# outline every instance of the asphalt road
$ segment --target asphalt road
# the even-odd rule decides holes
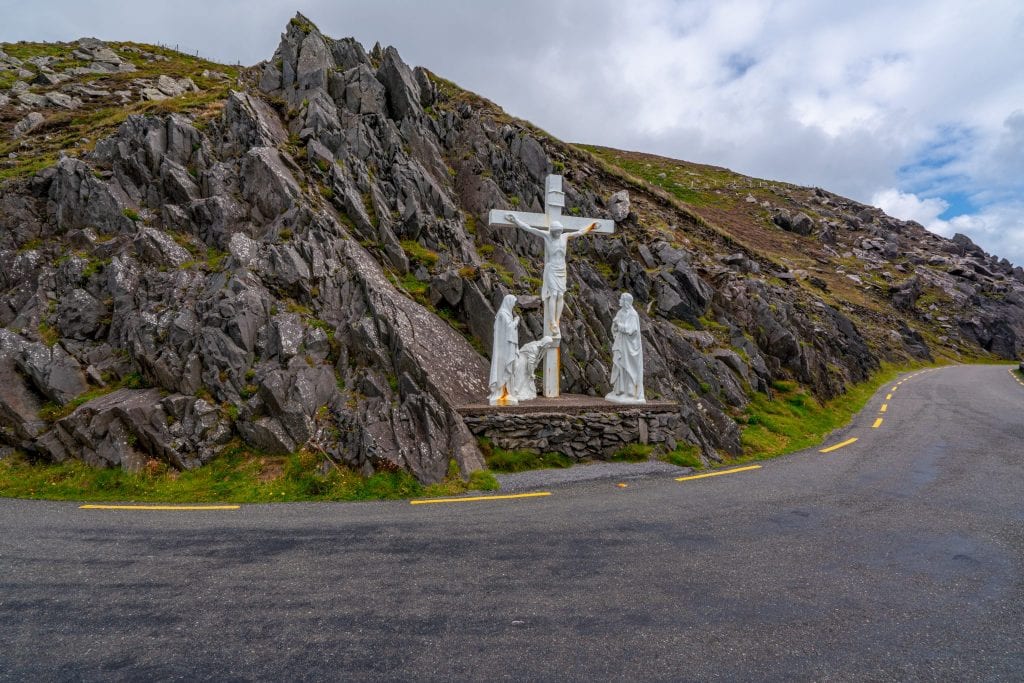
[[[546,497],[423,505],[399,503],[269,505],[222,511],[81,510],[77,504],[0,500],[0,680],[436,680],[440,679],[581,680],[1024,680],[1024,388],[1003,367],[963,366],[924,372],[882,390],[848,429],[829,438],[825,447],[856,437],[857,441],[827,454],[812,450],[766,462],[758,469],[680,482],[662,472],[617,488],[615,479],[552,488]]]

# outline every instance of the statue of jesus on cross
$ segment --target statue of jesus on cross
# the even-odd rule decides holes
[[[564,306],[564,297],[566,292],[568,240],[592,232],[610,234],[614,232],[614,222],[606,219],[595,219],[561,215],[565,204],[562,188],[562,175],[548,175],[546,180],[545,213],[540,214],[516,211],[491,210],[488,224],[515,226],[529,233],[544,238],[545,256],[541,296],[544,307],[544,335],[550,335],[554,342],[545,352],[544,376],[544,397],[557,397],[560,393],[560,323]]]
[[[572,232],[566,231],[559,221],[553,221],[549,230],[542,230],[531,226],[520,219],[514,213],[507,213],[506,219],[526,232],[539,236],[545,240],[545,255],[541,296],[545,309],[545,333],[558,340],[561,336],[559,326],[564,304],[564,296],[566,291],[568,239],[586,234],[594,229],[598,224],[592,223],[584,228]]]

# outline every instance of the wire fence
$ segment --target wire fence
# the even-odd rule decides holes
[[[193,49],[188,46],[181,45],[177,43],[172,45],[158,42],[153,44],[163,49],[175,52],[185,56],[198,58],[209,62],[221,64],[231,64],[228,62],[224,62],[202,53],[199,49]],[[234,66],[241,68],[243,66],[237,59]]]

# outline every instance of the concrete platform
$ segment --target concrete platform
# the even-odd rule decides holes
[[[485,402],[463,405],[456,408],[459,413],[465,416],[475,416],[505,414],[510,415],[536,414],[541,413],[571,415],[600,412],[607,413],[620,413],[629,412],[656,413],[677,412],[680,405],[675,401],[651,400],[643,404],[622,404],[606,401],[602,397],[571,394],[564,394],[557,398],[539,397],[533,400],[522,402],[515,406],[492,406]]]

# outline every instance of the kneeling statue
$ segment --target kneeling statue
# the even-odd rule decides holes
[[[525,344],[519,349],[514,362],[510,387],[511,397],[517,401],[533,400],[537,397],[535,373],[544,351],[555,343],[551,336],[546,336],[539,340]]]

